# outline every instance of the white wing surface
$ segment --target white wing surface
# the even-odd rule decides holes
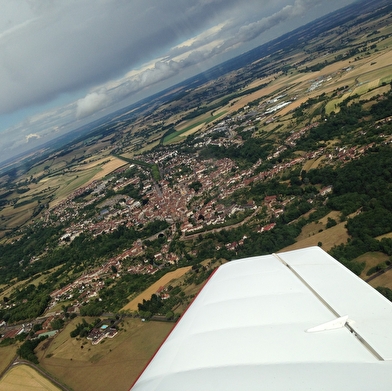
[[[392,390],[392,303],[317,246],[284,253],[248,258],[230,262],[219,267],[194,301],[133,387],[131,391],[248,391],[271,390],[275,391],[340,390]]]

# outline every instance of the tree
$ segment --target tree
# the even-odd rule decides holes
[[[174,318],[174,314],[173,311],[169,311],[165,314],[167,315],[165,316],[167,320],[172,320]]]
[[[40,363],[39,362],[34,352],[34,350],[43,339],[48,338],[46,337],[43,337],[32,340],[27,340],[18,348],[17,353],[21,358],[28,360],[36,364]]]
[[[51,328],[54,330],[60,330],[64,325],[64,320],[59,318],[54,320],[51,323]]]
[[[189,186],[189,188],[194,190],[197,193],[202,187],[202,183],[199,181],[196,181],[192,182]]]

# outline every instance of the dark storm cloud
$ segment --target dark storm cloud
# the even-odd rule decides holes
[[[124,70],[140,64],[155,53],[161,53],[180,37],[193,35],[214,17],[214,10],[218,2],[220,10],[231,6],[232,1],[205,1],[190,7],[184,7],[184,2],[169,0],[151,1],[114,1],[68,1],[60,3],[34,1],[29,19],[0,34],[0,82],[2,86],[0,96],[0,113],[9,112],[26,105],[42,103],[54,98],[59,94],[90,86],[120,74]]]
[[[273,31],[274,37],[316,17],[353,2],[351,0],[225,0],[0,0],[0,112],[8,125],[11,116],[14,125],[1,128],[5,137],[0,142],[0,155],[11,154],[23,145],[44,141],[77,127],[95,113],[99,115],[126,103],[159,88],[164,83],[179,81],[184,77],[218,63],[224,56],[231,57],[233,53],[259,45]],[[19,116],[20,110],[29,111],[28,117],[13,118]]]
[[[254,21],[255,15],[249,15],[248,5],[245,9],[239,9],[233,18],[220,23],[216,29],[212,29],[206,34],[201,34],[193,39],[191,43],[177,46],[168,51],[165,60],[158,61],[151,67],[141,72],[137,75],[129,79],[124,79],[114,91],[107,91],[107,104],[121,100],[130,95],[139,91],[148,86],[152,85],[175,75],[182,71],[228,51],[254,39],[258,37],[264,32],[295,17],[303,14],[310,9],[317,6],[323,2],[320,0],[296,0],[291,4],[282,6],[278,11]],[[91,100],[90,94],[84,99]],[[101,95],[105,94],[104,90],[101,90]],[[268,2],[263,2],[266,7]],[[180,55],[180,59],[174,59]],[[261,8],[261,12],[266,10]],[[80,103],[85,102],[82,99]]]

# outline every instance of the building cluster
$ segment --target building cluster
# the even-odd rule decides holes
[[[199,148],[212,144],[220,146],[239,145],[243,142],[236,130],[254,132],[261,115],[259,111],[247,109],[210,127],[203,133],[195,137],[195,154],[184,154],[173,148],[162,149],[145,154],[142,158],[148,163],[153,163],[159,166],[162,179],[158,182],[154,181],[145,167],[125,165],[103,181],[95,181],[79,189],[51,210],[44,218],[48,221],[54,217],[57,221],[70,223],[61,240],[65,242],[71,241],[82,232],[88,231],[95,235],[113,232],[121,225],[138,227],[154,220],[160,219],[169,222],[171,233],[180,231],[183,236],[200,232],[210,228],[224,226],[238,213],[248,216],[256,212],[261,207],[265,206],[271,220],[258,228],[259,233],[267,232],[275,227],[275,221],[284,211],[286,205],[293,200],[282,200],[278,203],[275,196],[266,197],[262,205],[258,205],[251,199],[244,204],[237,204],[230,201],[230,197],[237,191],[246,187],[253,183],[275,177],[285,170],[302,165],[309,159],[315,159],[324,155],[329,159],[346,160],[356,158],[372,146],[330,149],[322,148],[270,166],[267,170],[260,171],[261,159],[247,170],[239,170],[234,161],[228,158],[218,159],[200,159],[197,152]],[[145,248],[141,240],[137,240],[131,246],[96,269],[85,273],[74,281],[51,294],[52,306],[61,301],[77,298],[76,307],[88,303],[91,299],[99,296],[99,291],[105,286],[105,279],[118,277],[124,272],[139,274],[153,274],[165,263],[176,264],[179,260],[178,254],[169,251],[169,244],[165,244],[153,256],[153,263],[150,259],[142,261]],[[294,148],[299,139],[319,124],[315,122],[292,133],[267,157],[267,161],[273,161],[289,148]],[[139,190],[139,198],[135,199],[122,191],[129,184]],[[276,104],[285,95],[281,95],[263,105],[264,110]],[[225,243],[227,249],[234,251],[240,243]],[[137,263],[128,263],[124,268],[124,260],[139,258]],[[320,191],[320,195],[326,195],[333,190],[329,187]],[[132,177],[127,177],[126,172],[132,167]],[[109,189],[115,193],[111,197],[106,196]],[[95,211],[89,215],[86,211],[91,207]]]
[[[93,328],[90,332],[87,337],[87,339],[91,341],[92,345],[96,345],[98,344],[106,338],[112,338],[118,334],[118,330],[114,327],[109,327],[106,325],[104,325],[99,328]]]
[[[115,173],[116,177],[94,182],[78,190],[50,211],[50,216],[61,222],[71,222],[62,238],[65,241],[71,241],[82,232],[88,231],[96,235],[112,232],[121,225],[138,227],[156,219],[166,220],[174,228],[178,224],[183,235],[201,231],[209,227],[225,225],[236,213],[253,213],[258,207],[252,199],[241,205],[224,202],[236,191],[256,182],[271,178],[286,170],[324,153],[323,149],[272,166],[266,170],[259,172],[260,160],[247,170],[239,170],[231,159],[207,160],[198,159],[197,154],[181,154],[175,148],[151,152],[143,157],[146,161],[158,164],[161,170],[162,180],[157,183],[146,175],[145,168],[141,168],[140,173],[128,178],[124,176],[119,178],[120,170]],[[233,136],[238,124],[252,127],[257,114],[252,112],[251,116],[241,113],[232,118],[228,118],[207,130],[200,138],[200,143],[207,142],[211,134],[221,131]],[[106,274],[113,260],[109,260],[107,265],[101,268],[98,275],[89,273],[73,283],[77,285],[64,287],[60,296],[65,295],[80,286],[88,286],[95,291],[100,288],[91,280]],[[314,123],[290,135],[281,146],[267,158],[272,159],[281,153],[285,148],[294,146],[297,140],[318,124]],[[133,185],[140,190],[140,199],[135,199],[125,194],[117,194],[106,200],[105,195],[108,190],[113,190],[116,194],[128,185]],[[120,257],[135,257],[143,253],[143,245],[139,240]],[[178,261],[178,256],[164,249],[156,255],[157,261],[162,260],[172,263]],[[146,272],[144,264],[130,268],[131,272]],[[94,203],[95,213],[89,216],[85,210]],[[93,197],[87,197],[83,201],[83,195],[93,194]],[[273,211],[275,217],[282,211]],[[227,137],[233,141],[237,137]],[[200,187],[195,190],[195,182]],[[123,167],[123,173],[129,167]],[[102,202],[97,204],[101,198]]]
[[[159,166],[162,179],[158,182],[154,181],[145,167],[126,165],[104,181],[95,181],[79,189],[49,212],[59,222],[71,222],[62,238],[64,242],[71,241],[80,233],[88,231],[95,235],[113,232],[121,225],[138,227],[151,221],[159,219],[167,221],[171,227],[171,233],[180,231],[183,236],[226,225],[236,214],[241,213],[246,216],[256,213],[259,208],[265,206],[271,220],[257,229],[259,233],[267,232],[275,227],[275,220],[284,212],[285,206],[293,199],[276,202],[276,196],[267,197],[260,206],[250,199],[244,204],[237,204],[229,201],[233,193],[256,182],[275,177],[285,170],[302,165],[309,159],[315,159],[324,155],[329,159],[348,160],[359,156],[372,146],[332,149],[327,151],[325,147],[270,166],[267,170],[260,171],[261,159],[247,170],[239,170],[234,161],[228,158],[218,159],[199,159],[197,149],[212,143],[218,145],[234,145],[244,143],[235,131],[240,127],[241,131],[255,132],[255,123],[260,120],[260,113],[249,109],[245,112],[241,112],[210,127],[203,133],[195,137],[195,154],[184,154],[173,148],[162,149],[148,153],[142,157],[147,163],[153,163]],[[77,306],[83,305],[93,298],[98,296],[105,283],[105,278],[116,278],[123,272],[138,274],[154,274],[161,265],[167,263],[176,264],[179,260],[178,254],[169,251],[169,245],[165,244],[153,257],[153,262],[147,259],[123,266],[124,260],[139,257],[143,259],[144,247],[142,241],[138,240],[119,255],[109,260],[95,270],[87,272],[71,283],[52,293],[52,305],[59,301],[71,299],[77,295]],[[292,133],[268,156],[267,161],[272,161],[289,148],[294,148],[299,139],[319,124],[315,122]],[[139,190],[139,198],[135,199],[121,191],[130,184]],[[234,252],[239,243],[227,243],[226,247]],[[321,189],[320,195],[327,195],[332,189]],[[126,177],[126,171],[132,167],[133,177]],[[285,96],[279,96],[268,103],[272,105]],[[86,211],[91,205],[95,212],[89,215]],[[109,190],[115,193],[110,197],[105,197]]]
[[[123,261],[130,257],[134,257],[140,254],[143,250],[142,245],[140,240],[134,242],[133,246],[120,254],[110,259],[104,264],[92,271],[86,272],[81,276],[65,286],[54,291],[50,295],[52,299],[49,309],[59,302],[69,300],[74,300],[74,306],[78,307],[89,302],[92,299],[98,296],[99,292],[105,285],[105,279],[109,278],[114,279],[119,277],[123,267]],[[146,261],[145,263],[131,266],[126,271],[133,274],[154,274],[159,268],[150,264]]]

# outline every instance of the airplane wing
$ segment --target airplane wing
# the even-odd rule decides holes
[[[317,246],[304,249],[231,261],[217,269],[168,337],[134,385],[131,391],[248,391],[271,390],[275,391],[340,390],[392,390],[392,303]]]

